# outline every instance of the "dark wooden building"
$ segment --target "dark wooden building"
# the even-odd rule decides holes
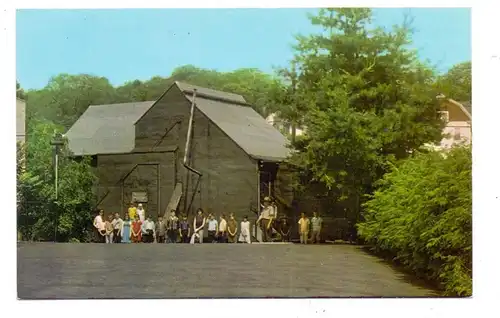
[[[70,148],[75,156],[91,156],[99,179],[96,193],[98,205],[108,212],[124,212],[132,199],[145,204],[147,213],[155,218],[174,208],[191,216],[198,207],[217,214],[234,212],[239,220],[246,214],[251,221],[256,218],[262,196],[270,194],[277,198],[280,212],[287,212],[293,199],[290,182],[283,163],[289,154],[286,138],[246,103],[242,96],[176,82],[156,101],[90,106],[67,133]]]

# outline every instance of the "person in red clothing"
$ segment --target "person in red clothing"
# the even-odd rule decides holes
[[[142,231],[141,226],[142,228],[142,223],[139,219],[139,216],[136,215],[134,222],[132,223],[131,234],[131,239],[132,243],[140,243],[142,240]]]

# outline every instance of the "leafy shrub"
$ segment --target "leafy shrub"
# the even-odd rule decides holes
[[[59,182],[58,201],[55,200],[55,193],[52,157],[52,147],[50,143],[54,133],[61,128],[51,123],[45,122],[39,122],[34,125],[29,134],[27,144],[18,144],[17,159],[17,196],[18,230],[24,240],[53,240],[57,219],[57,241],[67,241],[71,238],[87,241],[87,229],[91,224],[92,220],[91,205],[94,199],[92,190],[95,179],[88,159],[76,161],[71,158],[68,149],[63,149],[59,161]]]
[[[378,182],[377,189],[368,202],[364,204],[364,222],[357,225],[359,235],[378,252],[390,253],[395,259],[421,277],[440,282],[446,295],[468,296],[472,294],[472,162],[470,147],[456,147],[446,154],[436,152],[420,153],[402,162]]]

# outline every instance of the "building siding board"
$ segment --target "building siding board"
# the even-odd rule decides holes
[[[203,173],[200,191],[201,196],[198,200],[203,208],[218,215],[222,213],[228,214],[232,212],[240,219],[246,214],[252,220],[251,207],[257,209],[257,180],[256,163],[223,132],[202,113],[196,109],[193,136],[194,147],[192,157],[194,167]]]
[[[98,199],[101,199],[109,189],[109,193],[99,206],[107,212],[116,212],[125,213],[127,205],[131,200],[131,195],[133,191],[144,191],[148,192],[148,197],[147,212],[156,218],[158,214],[162,215],[167,205],[175,186],[175,152],[163,152],[161,153],[150,153],[102,155],[98,156],[97,172],[98,178]],[[143,164],[146,163],[160,163],[160,207],[158,207],[157,200],[158,196],[157,189],[157,170],[156,166],[138,166],[123,182],[123,192],[124,196],[122,201],[122,188],[120,179],[126,175],[138,164]]]

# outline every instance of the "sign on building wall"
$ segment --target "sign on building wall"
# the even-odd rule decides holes
[[[140,203],[147,203],[148,201],[148,199],[147,192],[132,192],[132,201]]]

